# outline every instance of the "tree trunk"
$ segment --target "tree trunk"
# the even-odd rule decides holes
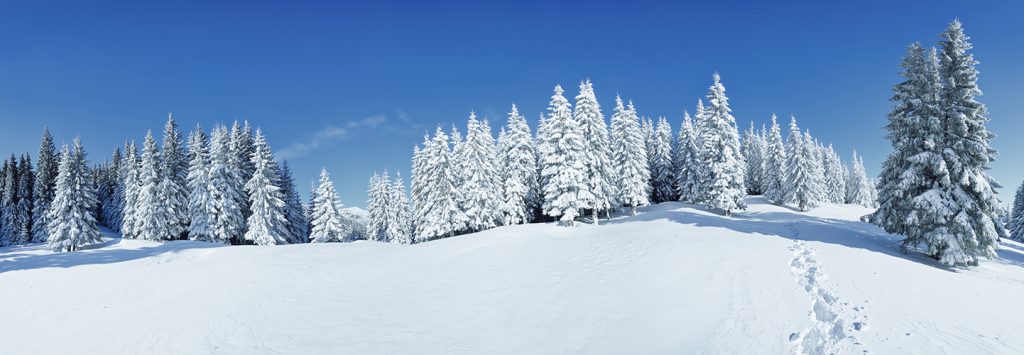
[[[593,219],[593,224],[596,225],[594,226],[599,225],[599,220],[598,215],[599,213],[595,208],[592,213]]]
[[[631,206],[631,214],[632,216],[636,216],[637,212],[636,214],[636,206]]]

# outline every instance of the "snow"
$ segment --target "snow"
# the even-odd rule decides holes
[[[618,217],[599,226],[560,227],[554,224],[515,225],[413,245],[361,242],[268,246],[231,246],[189,241],[153,242],[112,238],[74,253],[53,253],[41,244],[0,248],[0,353],[300,353],[304,354],[351,353],[474,353],[529,354],[714,353],[1016,353],[1024,350],[1024,316],[1024,245],[1004,240],[998,258],[971,269],[949,269],[920,254],[900,255],[898,239],[857,220],[871,210],[860,207],[828,204],[804,213],[766,203],[761,197],[749,197],[749,209],[724,217],[687,204],[672,202],[646,207],[635,217]]]

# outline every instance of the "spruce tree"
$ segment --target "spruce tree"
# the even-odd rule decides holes
[[[188,199],[189,191],[187,185],[188,163],[181,135],[176,122],[170,113],[165,125],[160,161],[158,194],[163,208],[158,219],[163,220],[167,223],[162,229],[162,238],[174,240],[184,237],[189,225],[188,216]]]
[[[721,210],[728,216],[733,210],[746,208],[745,202],[746,190],[744,178],[745,168],[739,144],[739,136],[734,118],[731,113],[724,86],[720,83],[720,76],[716,72],[707,95],[708,104],[700,120],[704,123],[699,125],[701,160],[701,184],[703,191],[702,200],[708,207]]]
[[[17,167],[17,173],[18,177],[17,184],[14,188],[17,202],[13,209],[15,226],[14,242],[19,245],[31,242],[32,238],[32,218],[33,202],[32,198],[33,184],[35,178],[30,159],[26,153],[19,159]]]
[[[538,182],[537,173],[537,162],[536,151],[529,127],[524,117],[519,114],[517,107],[513,103],[505,129],[504,142],[501,151],[501,162],[502,174],[499,183],[503,192],[501,209],[504,217],[504,224],[517,224],[530,222],[533,218],[532,209]]]
[[[162,240],[166,238],[167,227],[170,223],[168,216],[165,212],[167,207],[164,199],[161,198],[160,183],[160,157],[156,142],[151,132],[147,132],[144,141],[139,176],[139,191],[138,202],[139,206],[137,212],[138,234],[136,238],[154,241]]]
[[[388,242],[400,244],[413,244],[412,227],[412,219],[404,184],[402,179],[400,173],[396,173],[395,178],[388,191],[390,196],[388,205],[387,214],[388,225],[386,232]]]
[[[630,207],[631,216],[636,214],[636,207],[644,206],[649,203],[647,187],[650,176],[647,163],[647,154],[644,142],[644,136],[634,109],[631,102],[628,108],[624,106],[621,98],[617,94],[615,108],[612,116],[611,147],[611,162],[613,170],[612,178],[615,183],[613,189],[616,193],[616,205]]]
[[[278,179],[281,184],[281,189],[282,198],[285,203],[285,216],[289,233],[289,243],[306,243],[309,239],[309,224],[305,217],[303,205],[288,163],[286,161],[281,163],[280,167],[278,170],[280,175]]]
[[[1024,241],[1024,182],[1018,187],[1015,195],[1008,225],[1010,238],[1019,241]]]
[[[390,187],[390,180],[386,169],[382,176],[376,173],[370,178],[368,192],[368,196],[367,211],[369,215],[369,224],[367,227],[367,240],[384,242],[388,240],[387,231],[389,221],[387,213],[390,195],[389,191]]]
[[[253,163],[255,170],[251,179],[246,183],[245,188],[248,193],[251,213],[247,220],[247,228],[244,236],[245,240],[252,242],[257,245],[287,244],[287,230],[285,226],[286,221],[284,212],[285,204],[281,197],[280,187],[276,186],[275,182],[278,178],[277,165],[272,156],[269,147],[261,130],[257,129],[255,137],[254,151],[250,159]]]
[[[123,237],[131,239],[137,238],[138,234],[139,219],[138,218],[140,208],[139,189],[139,152],[135,142],[131,141],[126,143],[125,152],[125,158],[122,166],[124,170],[123,175],[123,179],[125,200],[122,215],[121,232]]]
[[[612,183],[612,168],[610,159],[609,136],[608,129],[595,94],[592,84],[589,79],[580,83],[580,92],[575,98],[576,104],[573,116],[580,126],[584,147],[584,177],[586,181],[586,187],[580,195],[581,205],[590,210],[594,225],[598,223],[598,212],[603,211],[609,211],[612,206],[612,200],[615,194]]]
[[[794,116],[791,120],[787,146],[786,181],[787,188],[785,202],[796,204],[802,212],[817,206],[816,194],[813,179],[813,161],[811,157],[814,142],[805,141],[804,136],[798,126]]]
[[[188,147],[189,165],[187,178],[189,190],[189,198],[188,211],[190,223],[188,231],[189,239],[197,241],[216,242],[214,227],[214,193],[211,189],[210,178],[211,159],[209,148],[209,137],[199,125],[190,133]]]
[[[498,221],[499,201],[500,200],[497,170],[494,165],[496,158],[494,149],[495,145],[487,120],[477,121],[475,113],[471,113],[467,125],[467,135],[458,160],[463,170],[463,180],[461,189],[463,196],[462,206],[468,221],[467,225],[470,231],[480,231],[494,227]]]
[[[787,174],[787,169],[785,165],[787,161],[786,148],[783,144],[781,134],[781,130],[778,124],[776,116],[773,114],[771,118],[771,126],[768,135],[765,160],[764,179],[764,194],[767,199],[777,204],[785,203]]]
[[[546,123],[548,130],[544,145],[545,149],[541,154],[545,156],[541,173],[546,181],[544,189],[545,197],[544,210],[546,215],[559,219],[569,226],[573,226],[582,209],[585,207],[580,199],[581,192],[587,188],[585,178],[585,148],[579,123],[572,117],[570,104],[563,94],[564,90],[557,84],[548,107],[548,115]]]
[[[77,250],[83,245],[100,241],[100,233],[92,209],[98,204],[86,164],[86,155],[79,139],[75,138],[73,153],[66,145],[61,155],[53,200],[48,211],[48,227],[49,235],[47,241],[50,247],[55,251],[69,252]]]
[[[238,201],[245,197],[241,180],[234,165],[236,155],[232,147],[232,140],[226,127],[219,127],[213,130],[211,138],[211,157],[209,177],[209,184],[212,194],[213,236],[214,242],[227,243],[240,238],[244,233],[246,220],[242,213],[242,207]]]
[[[16,243],[18,231],[18,217],[15,209],[18,203],[17,196],[18,183],[17,168],[17,163],[12,153],[9,160],[4,161],[2,190],[0,188],[0,247],[12,245]]]
[[[698,137],[694,128],[693,121],[688,112],[684,112],[684,119],[678,135],[676,147],[677,147],[675,169],[677,195],[681,201],[692,203],[699,202],[701,189],[700,183],[700,151],[698,147]]]
[[[325,168],[320,173],[320,182],[315,192],[310,213],[310,221],[312,226],[310,236],[311,242],[317,243],[332,242],[344,242],[349,234],[349,230],[347,230],[342,222],[342,216],[341,212],[342,204],[336,193],[332,182]]]
[[[752,121],[749,130],[745,132],[743,137],[742,152],[747,166],[745,180],[747,187],[747,193],[753,195],[762,195],[764,192],[763,180],[764,174],[764,159],[766,147],[766,143],[763,139],[762,134],[755,130],[753,123]]]
[[[422,213],[416,212],[423,217],[417,220],[416,229],[417,243],[446,236],[452,236],[467,224],[468,219],[460,207],[458,201],[458,192],[455,181],[452,153],[448,145],[448,137],[439,126],[432,140],[424,148],[421,152],[424,160],[423,165],[423,206],[416,205],[417,210],[423,209]]]
[[[831,144],[823,151],[824,163],[824,182],[825,190],[828,202],[840,204],[845,202],[846,192],[846,179],[842,161]]]
[[[867,207],[875,207],[875,201],[872,195],[872,184],[865,170],[862,159],[857,154],[854,150],[852,157],[852,168],[849,173],[847,184],[846,203],[859,205]]]
[[[650,158],[651,174],[651,193],[653,202],[658,203],[676,200],[676,196],[673,186],[675,178],[675,174],[673,170],[672,147],[672,137],[671,126],[665,117],[660,117],[656,126],[654,134],[650,146],[652,151],[647,153]]]
[[[47,240],[48,234],[47,228],[48,224],[48,211],[55,194],[55,186],[59,163],[52,137],[47,128],[44,129],[37,160],[37,171],[33,188],[33,210],[32,214],[34,227],[32,231],[33,235],[32,240],[35,242],[43,242]]]

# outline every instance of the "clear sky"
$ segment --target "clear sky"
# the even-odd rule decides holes
[[[243,118],[264,129],[279,156],[289,160],[304,194],[321,167],[329,169],[346,206],[365,206],[367,178],[376,170],[399,170],[407,177],[412,149],[427,129],[463,123],[471,109],[491,119],[493,127],[503,124],[511,103],[516,102],[534,127],[556,83],[574,97],[579,80],[591,77],[606,115],[610,115],[616,92],[634,100],[641,115],[670,117],[675,127],[706,91],[714,71],[720,72],[740,127],[765,122],[774,111],[785,120],[791,114],[823,141],[834,143],[846,160],[854,147],[864,155],[870,174],[876,175],[888,149],[883,130],[892,85],[898,82],[899,60],[912,40],[932,45],[950,20],[959,16],[976,48],[984,103],[990,108],[990,129],[1001,136],[993,144],[1002,153],[990,171],[1004,186],[1003,199],[1024,179],[1024,140],[1011,138],[1024,132],[1024,22],[1024,2],[829,1],[775,2],[706,1],[687,4],[629,2],[515,1],[500,5],[481,2],[409,1],[310,2],[290,1],[200,2],[0,0],[0,152],[36,152],[42,126],[49,126],[59,144],[80,135],[93,161],[107,159],[113,148],[127,139],[141,139],[147,130],[159,131],[171,111],[185,129]]]

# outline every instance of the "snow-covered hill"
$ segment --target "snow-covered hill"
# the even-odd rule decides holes
[[[802,214],[751,198],[749,211],[725,218],[685,204],[669,203],[651,207],[639,216],[620,218],[601,226],[559,227],[550,224],[504,227],[470,235],[414,245],[392,245],[370,242],[262,247],[220,247],[194,242],[155,243],[115,239],[79,252],[55,255],[39,245],[0,249],[0,354],[99,353],[106,354],[165,353],[290,354],[459,353],[559,354],[564,353],[863,353],[1018,353],[1024,350],[1024,245],[1004,241],[999,258],[969,270],[944,269],[922,255],[900,255],[895,239],[856,219],[869,211],[852,206],[828,206]]]

